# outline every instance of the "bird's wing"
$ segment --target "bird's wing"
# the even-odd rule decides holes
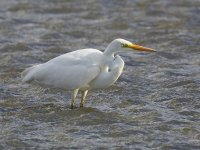
[[[58,65],[54,63],[46,63],[34,68],[30,72],[30,73],[32,80],[36,81],[37,83],[49,86],[57,87],[58,88],[73,89],[87,87],[90,82],[97,77],[100,72],[100,69],[98,65],[74,64],[76,65]]]
[[[61,88],[72,89],[78,88],[85,87],[96,77],[97,77],[100,72],[100,68],[99,63],[102,52],[99,51],[94,49],[82,49],[59,56],[43,64],[42,64],[29,68],[22,73],[24,83],[30,81],[34,80],[40,84]]]
[[[100,51],[95,49],[82,49],[74,51],[73,51],[59,56],[54,58],[47,62],[48,63],[52,62],[55,63],[63,65],[62,64],[74,65],[78,64],[82,63],[81,64],[85,63],[89,61],[89,62],[93,62],[92,61],[91,59],[95,59],[96,61],[95,57],[99,57],[97,56],[104,54]]]

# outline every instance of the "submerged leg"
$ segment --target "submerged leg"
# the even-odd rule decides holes
[[[89,90],[84,90],[86,91],[82,91],[81,94],[82,94],[81,97],[80,107],[83,107],[83,105],[85,101],[88,91]]]
[[[72,99],[71,104],[71,109],[73,109],[75,105],[76,97],[78,93],[79,89],[75,89],[72,93],[72,97],[71,95]]]

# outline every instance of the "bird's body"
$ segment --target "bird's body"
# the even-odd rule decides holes
[[[74,51],[57,57],[45,63],[31,67],[32,68],[27,68],[27,72],[25,69],[23,82],[34,81],[40,84],[57,88],[61,88],[71,90],[79,88],[81,90],[87,90],[108,87],[114,83],[118,78],[122,72],[123,67],[124,63],[120,56],[116,55],[116,56],[105,56],[105,54],[98,50],[94,49],[82,49],[80,50]]]
[[[83,49],[64,54],[60,56],[54,58],[45,63],[37,65],[31,67],[26,69],[22,74],[23,79],[21,80],[24,82],[34,81],[35,82],[42,85],[58,88],[61,88],[69,90],[73,90],[71,108],[73,108],[75,103],[75,99],[77,94],[79,90],[82,91],[81,106],[83,106],[83,103],[87,94],[88,90],[100,88],[104,88],[108,87],[114,83],[118,79],[122,72],[124,66],[124,62],[120,56],[115,54],[121,49],[117,48],[122,44],[127,44],[123,46],[127,46],[131,43],[122,39],[117,39],[112,42],[107,48],[104,52],[94,49]],[[152,49],[146,48],[146,51],[153,51]]]

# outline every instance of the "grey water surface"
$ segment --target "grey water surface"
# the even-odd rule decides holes
[[[0,0],[0,149],[42,149],[86,149],[142,149],[187,150],[200,149],[200,0],[195,0]],[[59,89],[43,88],[37,85],[25,84],[21,82],[20,73],[29,66],[45,62],[52,58],[71,51],[83,48],[96,48],[102,50],[115,38],[123,38],[148,47],[154,48],[159,52],[151,54],[137,52],[121,54],[126,64],[122,75],[112,87],[102,90],[94,90],[89,93],[85,108],[70,110],[70,92]]]

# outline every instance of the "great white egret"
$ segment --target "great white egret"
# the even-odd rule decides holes
[[[152,52],[156,51],[153,49],[137,45],[123,39],[115,39],[107,47],[104,52],[102,52],[96,49],[82,49],[67,53],[52,59],[45,63],[33,66],[28,68],[22,72],[22,81],[25,82],[34,81],[39,84],[53,87],[57,88],[61,88],[69,90],[73,90],[72,95],[71,108],[73,109],[75,105],[75,102],[78,91],[81,91],[82,97],[81,95],[80,107],[83,107],[84,101],[85,101],[88,90],[100,88],[105,88],[110,86],[118,79],[122,72],[124,66],[124,62],[121,57],[116,53],[121,52],[125,52],[134,50]]]

